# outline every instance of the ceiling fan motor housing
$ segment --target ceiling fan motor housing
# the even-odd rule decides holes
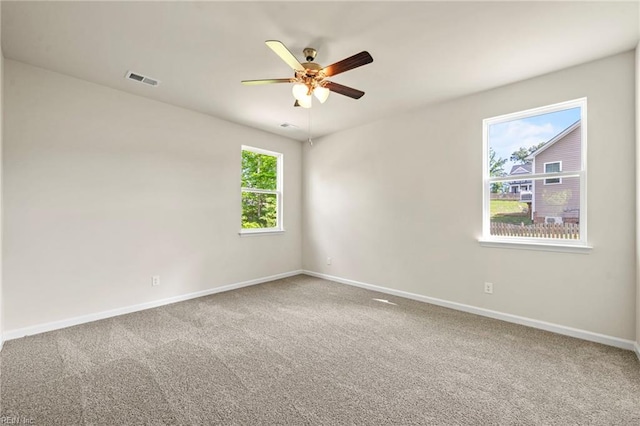
[[[322,66],[314,62],[306,62],[301,64],[305,69],[307,71],[307,75],[311,74],[312,75],[316,75],[321,69],[322,71]]]

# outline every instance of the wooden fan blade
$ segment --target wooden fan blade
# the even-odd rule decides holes
[[[265,42],[267,46],[271,48],[278,56],[292,68],[298,71],[305,72],[305,68],[301,64],[296,58],[286,47],[282,42],[275,40],[269,40]]]
[[[327,77],[333,76],[370,63],[373,62],[373,58],[371,56],[367,51],[364,51],[338,62],[328,66],[323,69],[324,73]]]
[[[274,79],[252,80],[246,80],[240,81],[244,85],[260,85],[278,83],[290,83],[295,81],[294,79],[290,78],[285,78],[281,79]]]
[[[331,91],[355,99],[360,99],[365,93],[365,92],[349,87],[332,82],[328,82],[323,86]]]

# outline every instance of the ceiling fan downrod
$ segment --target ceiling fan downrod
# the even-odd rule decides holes
[[[315,58],[317,54],[317,53],[316,49],[308,47],[307,46],[304,50],[303,48],[303,53],[305,57],[308,62],[312,62]]]

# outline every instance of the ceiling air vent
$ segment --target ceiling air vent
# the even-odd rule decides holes
[[[159,80],[148,77],[141,74],[130,71],[128,71],[125,78],[129,79],[145,84],[152,86],[158,86],[160,82]]]

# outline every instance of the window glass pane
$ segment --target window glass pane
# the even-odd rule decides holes
[[[554,162],[556,163],[549,163],[545,164],[545,173],[549,173],[560,172],[560,163],[558,162]]]
[[[270,194],[246,192],[242,191],[242,229],[263,228],[273,228],[277,227],[277,207],[278,203],[276,194]]]
[[[510,194],[492,194],[490,202],[490,235],[504,237],[546,238],[565,239],[579,239],[580,207],[580,177],[570,177],[561,178],[561,183],[554,185],[545,185],[545,179],[533,179],[531,185],[533,190]]]
[[[553,163],[548,163],[544,164],[544,172],[547,173],[551,173],[560,172],[561,170],[561,166],[560,162],[557,162]],[[545,184],[548,185],[554,184],[558,184],[562,182],[562,178],[548,178],[550,179],[545,179]]]
[[[277,190],[277,157],[269,155],[261,154],[245,150],[242,150],[242,170],[241,185],[245,188],[251,188],[267,190]]]
[[[567,171],[580,171],[582,166],[581,162],[581,107],[574,107],[569,109],[488,125],[488,150],[489,154],[488,163],[490,176],[514,176],[514,181],[521,180],[516,178],[520,175],[535,173],[544,173],[544,163],[562,161],[562,170]],[[509,186],[501,187],[494,185],[491,192],[499,192],[503,189],[508,192]]]

